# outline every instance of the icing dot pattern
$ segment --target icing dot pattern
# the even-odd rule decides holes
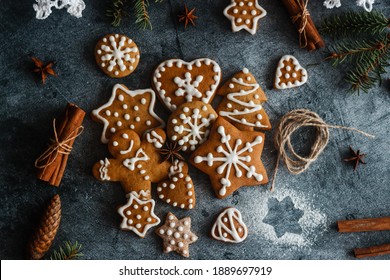
[[[300,86],[307,82],[308,77],[306,69],[303,68],[295,57],[291,55],[285,55],[279,61],[275,76],[275,80],[274,87],[277,89],[284,89],[296,87]]]
[[[163,249],[165,253],[175,252],[185,257],[189,257],[189,245],[197,241],[198,237],[193,233],[191,231],[191,219],[188,217],[179,220],[175,215],[169,212],[167,215],[166,220],[164,225],[156,229],[155,233],[163,239]],[[171,228],[171,224],[173,225]]]
[[[133,40],[124,35],[116,34],[109,34],[100,39],[96,46],[95,51],[95,55],[96,61],[101,70],[111,77],[119,78],[127,76],[131,74],[137,67],[139,62],[140,56],[139,50],[137,46]]]

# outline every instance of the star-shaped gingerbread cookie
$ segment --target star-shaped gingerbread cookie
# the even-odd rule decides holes
[[[190,161],[197,168],[209,175],[214,190],[218,198],[225,198],[231,194],[242,186],[254,186],[268,183],[268,178],[265,169],[261,160],[261,155],[264,143],[264,134],[259,132],[249,131],[241,131],[224,119],[219,116],[211,129],[209,139],[200,146],[191,156]]]
[[[185,257],[189,257],[189,244],[196,242],[198,238],[195,234],[191,232],[191,217],[186,217],[180,220],[176,217],[173,213],[169,212],[164,225],[156,229],[156,234],[162,238],[163,242],[164,252],[167,253],[174,251]]]
[[[92,112],[92,117],[97,121],[103,123],[104,127],[102,132],[101,141],[105,144],[107,144],[111,136],[116,132],[123,129],[129,129],[134,130],[137,134],[142,136],[144,132],[157,127],[163,127],[165,123],[154,111],[155,100],[156,100],[155,92],[151,89],[130,90],[125,86],[121,84],[116,84],[113,88],[112,94],[108,102]]]
[[[231,22],[233,32],[237,32],[243,29],[247,31],[253,35],[257,32],[258,24],[259,19],[264,17],[268,13],[259,5],[257,0],[231,0],[231,4],[224,9],[224,14]]]

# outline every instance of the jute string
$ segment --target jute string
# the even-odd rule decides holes
[[[300,9],[300,12],[296,15],[291,17],[293,23],[300,19],[299,30],[298,28],[299,36],[299,43],[301,48],[305,48],[308,44],[306,31],[306,27],[308,23],[308,18],[310,15],[309,11],[308,11],[307,7],[309,0],[297,0],[297,3]]]
[[[63,141],[59,141],[56,129],[56,121],[54,118],[53,121],[54,139],[50,139],[52,143],[47,149],[40,157],[36,159],[35,163],[35,167],[40,168],[45,168],[51,165],[55,161],[59,154],[70,154],[72,147],[68,143],[76,138],[83,132],[84,128],[82,125],[72,131]],[[50,162],[44,163],[48,158],[51,158]]]
[[[275,146],[278,151],[278,155],[271,188],[272,192],[275,187],[275,181],[279,166],[279,161],[282,159],[290,173],[294,174],[298,174],[304,171],[315,161],[325,148],[329,140],[329,128],[341,129],[354,131],[362,134],[368,137],[374,138],[375,136],[359,130],[355,128],[336,125],[330,125],[326,123],[315,113],[306,109],[297,109],[290,112],[283,116],[275,132],[274,141]],[[291,142],[291,137],[294,132],[301,127],[314,127],[316,130],[316,138],[313,145],[312,145],[310,153],[308,157],[303,157],[297,154],[294,149]],[[293,157],[289,157],[290,153]]]

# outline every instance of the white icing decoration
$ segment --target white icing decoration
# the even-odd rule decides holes
[[[106,180],[110,180],[110,177],[108,175],[108,167],[110,164],[109,160],[106,157],[105,160],[100,160],[101,167],[99,169],[100,175],[100,179],[104,181]]]
[[[166,96],[166,91],[162,88],[163,86],[160,80],[162,77],[161,73],[166,71],[166,67],[168,68],[173,67],[177,67],[177,65],[184,66],[188,69],[188,66],[193,66],[200,67],[203,63],[206,65],[212,65],[213,72],[213,78],[214,82],[208,91],[204,93],[200,93],[197,89],[200,83],[203,81],[204,77],[199,75],[193,81],[190,72],[186,72],[184,79],[180,77],[175,77],[174,82],[179,88],[173,93],[178,96],[185,96],[187,101],[191,101],[194,97],[201,98],[204,103],[209,103],[220,81],[221,77],[221,70],[218,64],[214,61],[210,59],[206,58],[200,58],[190,62],[186,62],[182,60],[178,59],[173,59],[162,62],[156,69],[153,76],[153,82],[155,86],[157,92],[163,101],[166,106],[172,111],[176,110],[176,105],[171,103],[171,98]],[[191,92],[189,93],[182,89],[187,89]]]
[[[133,148],[134,142],[135,141],[131,140],[129,146],[130,147],[126,150],[122,150],[121,149],[120,154],[124,155],[122,154],[126,154],[130,152],[131,152],[132,148]]]
[[[236,22],[241,24],[242,20],[243,19],[239,18],[236,18],[236,16],[233,8],[233,13],[234,15],[229,14],[229,12],[232,8],[236,7],[238,1],[236,0],[231,0],[231,4],[227,6],[224,10],[224,14],[231,22],[232,30],[233,32],[237,32],[243,29],[247,31],[251,34],[253,35],[256,33],[257,29],[258,22],[259,20],[267,15],[267,12],[259,5],[257,0],[248,0],[248,4],[249,7],[251,17],[250,19],[245,20],[245,24],[237,25],[236,26]],[[243,6],[244,4],[243,2],[239,2],[239,6]],[[255,4],[253,5],[249,5],[251,3]],[[255,13],[252,12],[255,11]]]
[[[92,111],[93,116],[100,120],[104,125],[102,134],[101,139],[102,143],[107,144],[109,140],[106,136],[106,132],[108,127],[109,127],[109,123],[107,119],[100,115],[100,113],[105,111],[108,107],[112,106],[115,99],[117,95],[118,90],[122,91],[129,96],[133,98],[139,95],[150,94],[150,102],[149,106],[148,111],[151,117],[158,121],[158,122],[162,124],[158,127],[164,127],[165,123],[153,110],[155,103],[156,98],[155,93],[152,89],[142,89],[133,91],[128,89],[124,86],[120,84],[116,84],[113,88],[111,97],[107,103],[96,109]],[[129,127],[132,129],[136,128],[132,123]],[[125,116],[125,120],[127,120],[126,115]],[[128,118],[130,120],[130,114]]]
[[[199,75],[194,79],[196,80],[192,80],[191,74],[190,72],[186,72],[185,74],[185,78],[183,79],[180,77],[176,77],[175,76],[174,81],[178,87],[178,88],[175,93],[176,96],[183,96],[185,97],[187,102],[191,102],[193,100],[193,96],[200,98],[202,97],[202,93],[196,89],[200,86],[199,85],[203,80],[203,76]]]
[[[120,74],[119,70],[122,72],[126,71],[126,67],[125,63],[130,63],[134,65],[135,61],[130,54],[133,53],[137,54],[139,51],[137,46],[131,47],[125,47],[125,42],[127,37],[122,36],[118,43],[116,39],[118,37],[116,33],[115,37],[111,35],[107,44],[102,44],[101,48],[105,53],[104,55],[100,55],[100,59],[103,61],[108,61],[110,65],[106,68],[111,73],[116,65],[119,68],[113,73],[117,76]],[[130,70],[130,65],[129,68]]]
[[[221,187],[218,193],[222,196],[226,195],[226,190],[231,184],[230,177],[233,176],[240,178],[244,174],[240,168],[246,170],[246,177],[249,178],[254,177],[260,183],[263,179],[263,175],[256,172],[256,167],[253,165],[248,166],[247,163],[251,162],[252,158],[247,152],[253,151],[252,147],[262,143],[263,140],[261,136],[257,136],[252,142],[247,142],[243,143],[241,139],[236,140],[234,148],[232,148],[230,143],[231,135],[226,133],[224,126],[218,126],[217,131],[221,138],[221,145],[217,147],[216,151],[222,157],[215,157],[211,152],[204,157],[200,156],[196,156],[193,163],[197,164],[203,162],[207,162],[208,166],[213,166],[217,162],[221,162],[222,164],[218,166],[216,170],[218,174],[225,174],[223,178],[220,179]],[[235,175],[231,175],[232,166],[235,170]],[[242,148],[238,149],[242,144]]]
[[[155,148],[159,149],[162,148],[162,147],[164,143],[163,137],[158,134],[157,132],[153,130],[153,131],[147,133],[146,135],[146,139],[149,143],[154,144]]]
[[[41,20],[45,19],[50,16],[52,12],[52,8],[60,9],[67,8],[67,12],[73,16],[80,18],[82,17],[82,13],[86,6],[83,0],[34,0],[38,3],[37,4],[33,4],[33,9],[35,10],[36,14],[36,18]]]
[[[232,82],[233,82],[239,86],[251,87],[251,89],[247,91],[243,90],[236,92],[232,92],[226,95],[226,98],[232,102],[244,107],[246,108],[242,111],[235,109],[232,111],[220,111],[218,115],[226,117],[231,120],[245,125],[253,127],[262,128],[267,127],[267,125],[263,125],[258,121],[254,123],[249,122],[249,121],[237,118],[239,116],[253,114],[262,110],[262,104],[255,104],[252,100],[249,102],[245,102],[239,99],[239,97],[247,96],[251,95],[259,89],[260,87],[258,83],[251,83],[253,84],[246,83],[239,79],[232,78]],[[228,102],[227,107],[230,108],[234,107]]]
[[[247,237],[248,232],[247,228],[242,219],[241,213],[236,209],[231,207],[224,210],[218,217],[212,228],[211,233],[213,238],[219,240],[226,242],[234,243],[238,243],[244,241]],[[238,222],[238,228],[235,227],[234,222]],[[230,235],[232,239],[228,238],[226,232]],[[221,219],[227,216],[227,219]],[[242,237],[241,237],[239,233],[242,233]],[[225,224],[228,223],[228,225]]]
[[[150,159],[145,152],[144,152],[142,148],[139,148],[136,153],[135,157],[127,159],[126,159],[123,161],[123,165],[130,170],[135,170],[135,164],[140,161],[147,161]]]
[[[139,236],[141,237],[145,237],[145,235],[150,228],[155,226],[159,224],[160,223],[160,219],[156,216],[154,212],[155,202],[153,199],[144,200],[138,199],[140,198],[135,195],[134,196],[133,192],[128,195],[128,202],[124,205],[118,209],[118,213],[122,216],[123,219],[121,225],[120,224],[121,229],[130,230],[131,230]],[[139,223],[135,225],[135,227],[131,225],[133,223],[129,223],[127,222],[131,220],[126,216],[125,210],[132,205],[134,204],[132,203],[137,203],[133,206],[136,210],[138,207],[138,205],[143,206],[149,204],[151,204],[150,212],[150,218],[154,218],[156,221],[153,223],[151,223],[151,220],[147,221],[148,223],[145,224],[143,228],[142,233],[139,229],[143,226]]]
[[[295,57],[291,55],[284,55],[280,60],[276,71],[275,80],[275,88],[280,89],[285,89],[300,86],[306,83],[308,78],[307,71],[303,68]],[[292,84],[289,80],[288,84],[281,82],[281,77],[283,76],[282,72],[282,68],[289,72],[293,71],[290,67],[290,70],[286,69],[290,66],[285,66],[284,62],[291,60],[293,61],[294,66],[293,73],[288,73],[290,79],[290,75],[295,79],[296,79],[297,75],[296,72],[301,71],[302,75],[301,80],[296,80]],[[285,78],[287,78],[286,75]]]
[[[177,137],[175,141],[181,146],[183,146],[183,151],[186,151],[188,147],[185,145],[188,143],[190,150],[193,151],[201,144],[207,139],[209,132],[211,123],[215,120],[216,116],[212,113],[208,113],[206,118],[203,116],[201,112],[198,108],[192,108],[192,114],[188,115],[184,114],[186,113],[190,113],[189,107],[183,107],[183,114],[178,115],[182,124],[178,124],[174,125],[173,130],[176,135],[181,135],[181,138]],[[172,123],[178,123],[178,119],[172,119]],[[206,112],[203,109],[202,112]]]

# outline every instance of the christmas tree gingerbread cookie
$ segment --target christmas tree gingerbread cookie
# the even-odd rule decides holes
[[[246,130],[250,131],[257,130],[268,130],[272,128],[268,117],[262,105],[263,102],[268,101],[266,96],[254,77],[246,67],[243,70],[237,73],[221,87],[219,89],[217,93],[219,95],[224,96],[224,98],[219,105],[216,112],[222,117],[234,125],[240,130]]]
[[[111,97],[107,103],[92,111],[92,118],[97,121],[103,123],[104,126],[101,138],[102,143],[106,144],[114,133],[123,129],[129,129],[133,130],[140,135],[143,135],[145,131],[147,131],[157,127],[161,127],[165,126],[165,122],[154,112],[154,107],[156,98],[154,91],[150,89],[130,90],[125,86],[121,84],[116,84],[113,88]]]
[[[285,55],[279,61],[275,76],[274,89],[286,89],[300,86],[306,83],[308,78],[307,71],[303,68],[295,57],[291,55]]]
[[[264,141],[264,134],[259,132],[249,131],[241,131],[220,116],[213,125],[211,129],[209,139],[200,146],[190,157],[190,162],[197,168],[209,175],[212,186],[218,198],[225,198],[231,194],[242,186],[254,186],[267,183],[268,179],[266,171],[260,158],[263,149]]]
[[[255,34],[258,28],[258,21],[262,18],[266,16],[267,12],[259,5],[257,0],[231,0],[231,4],[224,9],[224,14],[231,22],[232,31],[237,32],[243,29],[247,31],[253,35]]]

